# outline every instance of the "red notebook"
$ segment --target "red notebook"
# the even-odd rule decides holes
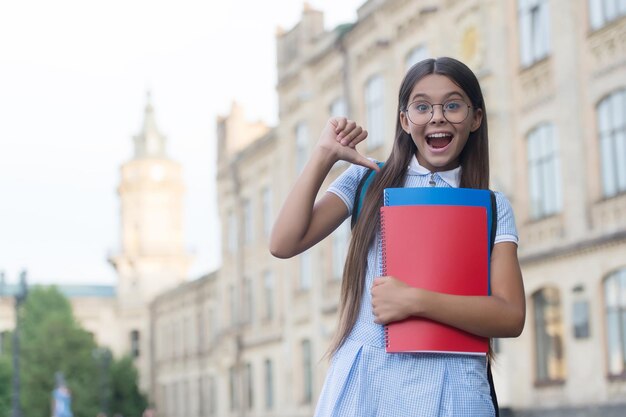
[[[383,274],[396,277],[411,286],[449,294],[487,296],[488,292],[488,252],[487,213],[485,207],[471,206],[411,205],[407,206],[386,206],[381,208],[381,231],[383,255]],[[427,319],[412,317],[404,320],[388,324],[386,330],[387,352],[429,352],[469,354],[486,354],[489,345],[488,338],[479,337],[453,327]]]

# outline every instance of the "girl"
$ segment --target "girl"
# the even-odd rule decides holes
[[[487,189],[489,177],[486,110],[478,80],[467,66],[451,58],[423,60],[408,71],[400,87],[396,133],[392,151],[381,170],[374,162],[359,154],[355,146],[366,138],[367,132],[354,122],[343,118],[333,118],[329,120],[308,162],[287,198],[275,223],[270,242],[270,250],[276,257],[287,258],[303,252],[327,236],[352,213],[355,191],[361,179],[370,168],[378,171],[366,194],[362,209],[354,228],[343,276],[339,326],[330,350],[332,360],[316,410],[317,417],[379,417],[454,416],[481,417],[495,415],[490,393],[484,356],[413,353],[389,354],[385,352],[384,324],[413,316],[423,317],[445,323],[483,337],[517,337],[523,329],[525,318],[525,299],[520,268],[517,257],[517,235],[511,206],[502,194],[496,193],[498,211],[496,239],[491,258],[491,296],[456,296],[412,288],[391,276],[381,276],[381,256],[379,230],[379,210],[383,203],[383,189],[390,187],[459,187]],[[316,203],[315,198],[324,179],[333,165],[338,159],[353,163]]]

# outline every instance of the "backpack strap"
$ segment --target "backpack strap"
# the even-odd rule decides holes
[[[491,217],[490,221],[491,223],[490,246],[490,253],[492,253],[495,242],[496,233],[497,225],[497,204],[496,197],[494,192],[490,190],[491,204]],[[495,417],[500,417],[500,412],[491,368],[491,360],[488,356],[487,365],[487,375],[490,388],[490,393],[495,413]]]
[[[361,179],[358,185],[356,190],[355,195],[353,206],[353,213],[351,219],[351,228],[354,228],[362,207],[364,199],[368,189],[372,182],[375,176],[376,172],[374,169],[369,168]],[[377,162],[378,168],[382,168],[384,164],[383,162]]]

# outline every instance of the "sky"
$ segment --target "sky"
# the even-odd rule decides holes
[[[56,284],[115,284],[116,273],[106,260],[111,252],[121,251],[119,201],[116,190],[120,180],[119,167],[132,157],[132,137],[140,131],[149,90],[159,129],[167,138],[168,155],[183,166],[185,186],[185,232],[187,249],[195,256],[188,279],[195,279],[220,267],[220,232],[217,218],[215,124],[216,116],[227,114],[233,101],[241,103],[250,121],[262,120],[273,126],[277,121],[275,35],[278,27],[290,30],[299,20],[304,6],[301,0],[241,0],[237,1],[185,0],[26,0],[0,3],[0,271],[4,271],[7,282],[17,282],[20,271],[27,269],[29,283]],[[310,6],[324,12],[326,29],[356,20],[356,10],[365,0],[309,0]]]

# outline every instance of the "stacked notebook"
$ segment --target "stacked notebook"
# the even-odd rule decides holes
[[[473,296],[485,296],[489,294],[489,248],[492,209],[490,192],[486,190],[455,188],[389,188],[384,191],[384,205],[381,209],[381,231],[383,254],[383,274],[396,277],[411,286],[449,294]],[[428,352],[470,354],[486,354],[489,346],[489,340],[450,326],[423,318],[413,317],[386,325],[387,352]]]

